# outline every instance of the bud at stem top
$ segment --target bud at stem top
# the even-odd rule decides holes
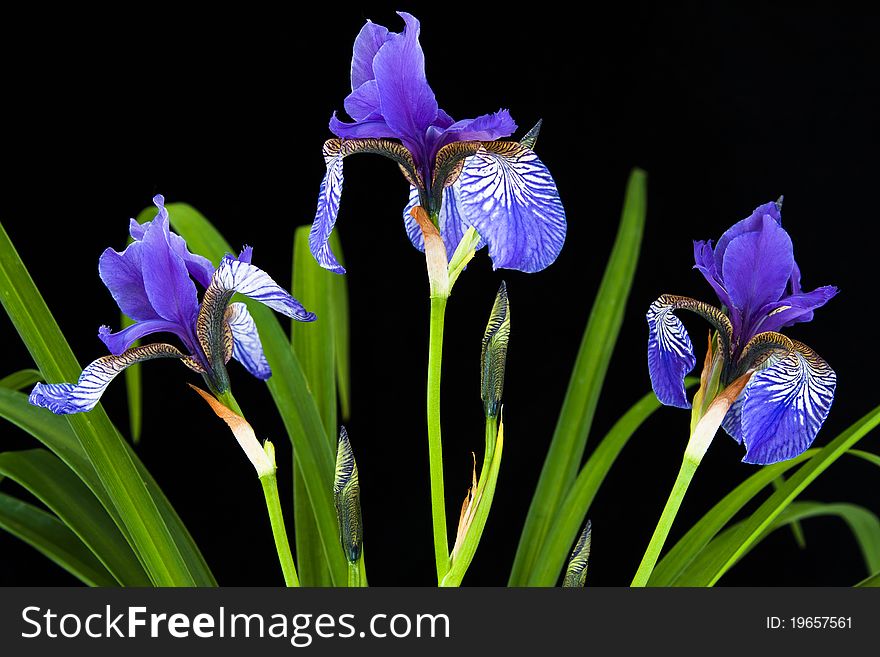
[[[509,307],[506,284],[502,282],[497,294],[487,327],[483,338],[481,360],[481,393],[486,417],[497,417],[503,391],[507,351],[510,329],[510,320]]]
[[[362,521],[358,475],[357,468],[347,431],[341,426],[337,449],[336,468],[334,486],[334,493],[340,539],[344,552],[349,563],[356,563],[360,557],[362,544]]]

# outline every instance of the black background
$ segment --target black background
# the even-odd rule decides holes
[[[509,5],[404,3],[421,21],[428,77],[441,106],[457,119],[508,107],[523,131],[544,118],[538,151],[557,181],[569,220],[566,245],[556,264],[536,275],[493,270],[482,252],[457,284],[448,312],[443,397],[444,445],[449,515],[455,515],[470,478],[471,452],[483,445],[478,362],[481,334],[499,281],[508,281],[513,321],[505,394],[506,449],[493,511],[465,584],[504,584],[586,320],[615,232],[628,171],[638,165],[649,173],[648,220],[639,268],[587,449],[647,390],[644,312],[665,291],[715,300],[692,264],[691,240],[716,237],[759,204],[785,195],[784,219],[808,288],[835,283],[842,292],[817,314],[815,322],[789,331],[822,354],[839,374],[838,396],[816,444],[821,446],[880,401],[876,380],[876,158],[878,105],[876,19],[831,5],[698,3],[670,7],[628,2],[618,9],[541,4],[521,13]],[[100,324],[116,325],[119,314],[97,275],[97,258],[105,247],[123,248],[127,223],[158,193],[197,206],[236,244],[254,244],[256,265],[287,282],[294,228],[312,220],[329,118],[347,95],[351,43],[366,17],[400,31],[402,24],[389,6],[320,4],[293,15],[212,12],[195,18],[156,8],[128,17],[101,15],[101,27],[82,15],[4,21],[19,45],[7,44],[1,218],[82,364],[106,352],[95,335]],[[428,585],[433,575],[424,413],[428,297],[422,256],[410,246],[400,223],[407,187],[395,166],[379,157],[348,159],[340,220],[352,305],[353,415],[348,425],[360,469],[369,577],[372,585]],[[195,378],[177,363],[158,361],[144,368],[147,412],[140,454],[192,531],[222,585],[277,585],[281,581],[258,483],[226,430],[184,385]],[[589,512],[594,527],[590,585],[628,585],[672,484],[687,437],[688,413],[663,408],[643,426],[620,457]],[[808,548],[800,552],[787,531],[772,536],[721,581],[730,585],[850,585],[867,575],[858,550],[842,521],[816,519],[805,523]],[[671,534],[676,538],[755,467],[740,463],[743,450],[722,433],[708,452]],[[802,499],[853,501],[880,513],[876,467],[844,458],[807,490]],[[232,370],[237,397],[261,436],[272,437],[279,451],[281,489],[289,495],[289,445],[266,389],[239,368]],[[16,539],[0,534],[0,584],[74,583],[73,579]],[[4,373],[32,364],[6,318],[0,320]],[[120,427],[128,425],[121,379],[105,395],[105,407]],[[2,448],[32,448],[34,441],[8,426],[2,431]],[[706,326],[685,319],[699,348]],[[860,446],[880,452],[876,432]]]

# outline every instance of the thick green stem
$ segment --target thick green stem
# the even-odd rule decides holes
[[[361,569],[358,562],[348,562],[348,587],[361,587]]]
[[[296,587],[300,586],[286,531],[278,492],[277,479],[273,473],[260,478],[263,489],[278,556],[284,577],[286,586],[291,587]]]
[[[431,297],[430,309],[430,328],[427,385],[427,421],[429,448],[429,459],[433,528],[434,548],[438,583],[442,581],[449,568],[449,558],[444,488],[440,411],[440,392],[443,338],[446,302],[446,297]]]
[[[688,487],[698,466],[699,462],[685,455],[681,467],[663,511],[631,585],[636,588],[646,586],[655,566]]]

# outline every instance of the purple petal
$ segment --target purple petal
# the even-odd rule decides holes
[[[777,331],[781,328],[792,326],[797,323],[811,321],[813,317],[813,311],[826,303],[838,293],[838,288],[834,286],[824,286],[810,292],[785,297],[779,301],[767,305],[758,313],[766,318],[755,329],[761,331]]]
[[[272,372],[264,353],[256,326],[244,303],[231,303],[226,312],[226,320],[232,332],[233,338],[233,356],[255,377],[262,380],[270,379]]]
[[[659,401],[664,404],[686,409],[692,407],[686,396],[684,378],[697,365],[691,341],[685,328],[681,322],[674,314],[674,307],[658,299],[650,307],[646,317],[649,326],[648,349],[649,372],[653,389]]]
[[[564,242],[566,231],[566,217],[555,183],[549,171],[533,151],[521,145],[502,154],[483,149],[467,159],[457,182],[462,223],[473,226],[487,242],[494,269],[509,268],[531,273],[544,269],[556,259]]]
[[[389,33],[388,29],[380,25],[375,24],[368,20],[356,37],[353,48],[353,55],[351,67],[351,82],[352,90],[356,89],[366,82],[374,79],[373,66],[373,61],[377,52],[386,41]]]
[[[717,272],[723,272],[722,263],[728,246],[732,240],[739,236],[749,232],[753,232],[761,230],[763,223],[763,218],[768,215],[781,225],[781,213],[780,206],[775,202],[770,202],[757,207],[750,216],[738,222],[725,232],[719,240],[714,252]]]
[[[382,114],[386,123],[411,152],[418,166],[425,166],[429,161],[424,142],[427,129],[437,118],[439,109],[433,92],[428,84],[425,74],[424,54],[419,43],[419,23],[410,13],[398,12],[407,25],[402,34],[391,34],[373,59],[373,70],[378,87]]]
[[[184,330],[176,323],[160,319],[140,321],[116,333],[112,333],[108,327],[102,326],[99,330],[99,337],[109,349],[112,354],[117,355],[121,354],[129,348],[133,342],[148,335],[163,332],[176,334],[191,352],[193,348],[189,332]]]
[[[344,106],[347,113],[356,121],[362,121],[371,117],[381,118],[378,86],[375,80],[371,80],[366,82],[349,94],[344,101]]]
[[[382,118],[370,119],[349,123],[339,120],[334,113],[330,120],[329,127],[330,131],[337,136],[344,139],[377,138],[395,138],[398,136],[395,130],[389,127]]]
[[[502,109],[495,113],[483,115],[477,118],[458,121],[445,129],[441,134],[437,148],[441,148],[449,143],[457,141],[494,141],[511,135],[518,129],[516,124],[506,109]]]
[[[150,304],[160,317],[171,322],[175,322],[186,330],[191,328],[199,307],[195,285],[190,277],[186,262],[172,247],[167,215],[160,214],[146,229],[143,237],[141,254],[144,285]]]
[[[227,254],[217,269],[211,284],[226,292],[237,292],[258,301],[283,314],[298,321],[310,322],[316,320],[316,315],[305,310],[301,303],[282,288],[264,271],[253,265],[236,259]]]
[[[754,374],[743,392],[744,399],[742,411],[742,435],[747,451],[743,461],[748,463],[769,464],[793,458],[804,452],[813,442],[831,407],[836,386],[836,374],[821,357],[803,344],[794,342],[796,349],[767,368]]]
[[[462,219],[459,196],[458,181],[451,186],[445,188],[438,221],[441,237],[446,247],[448,260],[452,258],[456,249],[468,228]],[[419,204],[419,191],[414,187],[410,187],[410,196],[403,213],[406,232],[413,246],[424,253],[424,237],[421,229],[410,213],[413,207]],[[487,244],[482,238],[476,248],[478,250]]]
[[[726,432],[740,444],[742,443],[742,409],[744,397],[742,392],[727,412],[722,422],[722,426]]]
[[[138,362],[159,358],[183,358],[184,354],[172,346],[165,344],[151,344],[130,349],[121,355],[105,356],[94,361],[85,368],[76,384],[65,383],[51,384],[38,383],[29,396],[29,402],[33,405],[46,408],[58,415],[62,415],[90,411],[96,406],[110,382],[121,372],[129,366]]]
[[[143,247],[142,242],[133,242],[121,254],[108,247],[99,258],[99,275],[115,301],[124,314],[137,321],[141,321],[159,318],[148,297],[144,284],[142,257]]]
[[[720,272],[717,268],[711,239],[707,241],[694,241],[694,255],[695,263],[694,268],[700,272],[713,289],[720,300],[727,307],[735,335],[739,335],[741,324],[741,313],[735,308],[725,287]]]
[[[752,326],[762,318],[757,314],[764,305],[780,300],[789,281],[794,263],[792,242],[787,233],[773,217],[764,215],[760,230],[743,233],[730,241],[723,259],[722,270],[723,281],[734,307],[742,313],[742,329],[748,335],[742,339],[747,340],[753,333]]]
[[[346,271],[338,262],[329,245],[329,237],[333,230],[337,219],[340,203],[343,180],[343,154],[337,150],[335,154],[326,152],[325,148],[326,173],[320,187],[316,214],[309,235],[309,244],[312,255],[321,266],[338,274],[342,274]]]
[[[183,260],[190,275],[204,287],[208,285],[213,274],[214,268],[212,264],[208,259],[190,252],[184,239],[175,233],[169,231],[169,242],[173,251]],[[130,220],[129,232],[133,240],[138,241],[143,240],[145,234],[154,221],[158,220],[167,224],[169,219],[168,212],[164,205],[164,197],[158,193],[152,199],[158,210],[157,216],[153,220],[140,224],[134,219]]]

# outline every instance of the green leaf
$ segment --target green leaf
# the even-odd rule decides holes
[[[343,586],[347,581],[347,565],[338,539],[332,489],[335,461],[335,453],[326,434],[318,408],[300,364],[291,348],[289,340],[273,311],[257,302],[245,300],[258,329],[265,354],[274,374],[266,383],[281,416],[301,466],[306,492],[316,518],[325,559],[329,564],[334,586]],[[172,226],[187,242],[192,252],[201,254],[217,264],[225,254],[234,252],[225,240],[207,219],[191,206],[181,203],[166,205]]]
[[[136,363],[126,368],[124,373],[129,414],[129,427],[132,443],[138,444],[141,438],[143,422],[143,405],[142,372],[140,363]],[[133,325],[134,321],[125,315],[120,314],[122,328]],[[131,347],[140,346],[141,341],[137,340],[132,343]]]
[[[652,573],[648,582],[648,586],[671,586],[675,584],[678,577],[696,557],[741,509],[782,474],[816,454],[818,450],[812,449],[791,460],[760,468],[717,503],[673,546],[659,562]]]
[[[44,449],[34,449],[25,451],[0,453],[0,473],[22,486],[49,508],[82,542],[103,564],[119,583],[125,586],[150,586],[150,581],[138,559],[112,519],[92,493],[72,471],[59,459]]]
[[[4,493],[0,493],[0,527],[35,548],[54,562],[89,586],[113,587],[118,585],[115,579],[82,543],[73,532],[54,516]]]
[[[856,587],[880,587],[880,570],[869,577],[856,584]]]
[[[18,391],[32,386],[42,380],[42,376],[38,370],[32,369],[24,369],[0,379],[0,388],[4,388]]]
[[[875,514],[862,507],[846,503],[830,504],[815,502],[793,502],[772,521],[741,553],[735,563],[739,562],[765,538],[776,530],[796,522],[815,517],[828,516],[838,517],[846,522],[858,544],[866,564],[867,572],[871,573],[880,568],[880,521]],[[738,535],[746,521],[741,521],[720,533],[697,557],[682,574],[676,584],[689,587],[691,581],[704,580],[708,575],[707,570],[720,554],[736,549]],[[721,573],[722,577],[734,564],[731,565]]]
[[[121,438],[100,405],[89,413],[70,415],[67,420],[97,473],[125,528],[124,532],[133,544],[153,583],[157,585],[193,585],[197,583],[182,556],[177,542],[181,537],[172,535],[157,507],[156,501],[145,486],[126,444]],[[1,224],[0,227],[0,300],[39,369],[49,382],[76,381],[82,370]]]
[[[806,539],[800,522],[795,521],[790,524],[792,535],[797,545],[801,550],[806,549]],[[780,476],[779,478],[775,479],[772,483],[774,490],[779,490],[785,481],[784,476]]]
[[[580,531],[596,493],[622,450],[642,423],[661,406],[654,393],[650,392],[624,414],[599,443],[579,473],[578,477],[560,506],[553,523],[548,531],[540,552],[529,577],[525,584],[529,586],[555,586],[572,546]],[[686,385],[690,388],[699,382],[697,378],[687,378]]]
[[[122,532],[127,536],[124,524],[118,518],[118,513],[95,470],[78,441],[65,417],[54,415],[29,404],[25,395],[12,391],[0,389],[0,416],[32,435],[63,461],[86,485],[114,519]],[[142,480],[156,502],[160,512],[171,532],[177,537],[179,546],[190,570],[194,575],[198,586],[216,586],[216,581],[187,529],[153,478],[130,447],[126,445]]]
[[[714,552],[701,567],[699,572],[685,579],[680,579],[678,583],[689,586],[712,586],[741,557],[772,523],[811,482],[865,435],[880,423],[880,405],[851,426],[813,456],[787,480],[785,484],[765,501],[739,528],[724,547]]]
[[[848,454],[855,456],[861,459],[880,467],[880,456],[866,451],[853,449],[849,450]]]
[[[528,581],[548,532],[579,469],[601,389],[622,322],[639,255],[646,213],[646,173],[635,168],[629,178],[619,230],[586,327],[554,434],[526,520],[509,581],[510,586],[522,586]]]

